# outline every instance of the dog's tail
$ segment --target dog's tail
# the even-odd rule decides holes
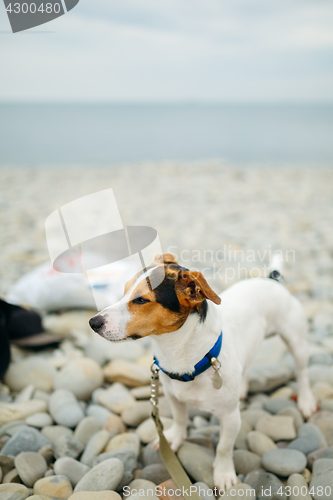
[[[283,270],[283,259],[281,255],[279,254],[274,254],[270,263],[269,268],[269,278],[284,284],[283,274],[282,276]]]

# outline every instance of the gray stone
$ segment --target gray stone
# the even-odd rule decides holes
[[[47,476],[38,480],[34,485],[33,491],[35,495],[44,495],[53,499],[65,499],[69,498],[73,491],[71,484],[66,476],[58,475],[47,475]]]
[[[309,365],[317,364],[320,365],[327,365],[329,366],[333,364],[333,355],[327,352],[322,352],[320,353],[312,354],[310,357],[309,361]]]
[[[319,404],[319,406],[320,410],[333,412],[333,399],[323,399]]]
[[[223,497],[224,498],[231,500],[244,500],[244,498],[247,500],[255,500],[256,498],[256,493],[254,489],[252,488],[247,484],[241,483],[243,484],[237,484],[228,489]]]
[[[322,448],[315,451],[307,455],[307,467],[311,470],[312,470],[314,462],[318,459],[323,458],[328,458],[333,459],[333,447],[330,447],[326,448]]]
[[[254,488],[256,492],[256,496],[257,500],[287,500],[287,497],[285,493],[285,489],[283,484],[278,477],[273,474],[266,472],[260,472],[252,484],[248,481],[248,476],[245,477],[245,482]]]
[[[327,411],[319,411],[319,412],[312,416],[309,420],[310,423],[314,423],[315,424],[320,428],[326,439],[328,446],[333,446],[333,422],[332,413]]]
[[[326,440],[319,427],[318,428],[315,424],[307,423],[301,426],[298,431],[298,437],[287,446],[288,449],[294,449],[300,451],[306,455],[320,448],[327,446]]]
[[[248,448],[253,452],[260,456],[264,455],[267,451],[278,448],[277,447],[273,440],[264,434],[258,431],[252,431],[248,433],[247,438]]]
[[[309,491],[307,483],[303,475],[297,474],[292,474],[288,479],[287,484],[290,488],[290,493],[289,500],[312,500]]]
[[[233,456],[235,468],[237,474],[242,474],[246,475],[253,470],[260,468],[261,461],[260,456],[250,451],[246,450],[235,450]]]
[[[32,487],[37,480],[44,476],[47,469],[47,465],[46,461],[44,457],[38,453],[32,452],[22,452],[15,457],[15,466],[20,477],[23,483],[28,487]]]
[[[83,454],[81,458],[81,462],[91,467],[96,456],[100,454],[105,448],[110,439],[110,434],[105,430],[100,430],[91,437],[86,446]]]
[[[158,464],[153,464],[147,466],[143,468],[141,472],[140,479],[145,479],[153,482],[156,484],[160,484],[170,478],[170,475],[165,466],[166,465]]]
[[[136,427],[149,417],[151,413],[151,403],[148,401],[139,401],[128,407],[124,409],[121,415],[123,422],[128,426],[132,427]]]
[[[5,484],[0,484],[0,496],[1,500],[24,500],[29,496],[29,492],[28,488],[21,484],[9,483]]]
[[[135,433],[129,432],[130,433],[125,433],[114,436],[110,441],[106,447],[105,452],[110,452],[122,450],[126,449],[130,449],[134,451],[137,457],[139,455],[140,449],[140,441],[138,437]]]
[[[123,476],[124,470],[124,466],[120,459],[115,458],[111,458],[100,463],[91,469],[77,484],[74,491],[76,492],[81,491],[93,491],[116,490]]]
[[[292,416],[294,421],[294,424],[297,431],[302,424],[303,426],[304,420],[302,415],[300,412],[297,407],[289,406],[291,407],[286,407],[279,411],[277,415],[284,416]]]
[[[74,436],[85,446],[93,435],[100,430],[102,425],[99,419],[95,417],[88,416],[81,420],[75,429]]]
[[[256,426],[256,430],[261,432],[269,436],[275,441],[286,440],[290,440],[296,438],[296,432],[293,419],[291,416],[269,416],[263,417],[257,422]]]
[[[55,445],[59,439],[63,436],[71,436],[73,435],[73,431],[67,427],[66,427],[59,425],[54,425],[50,426],[47,426],[42,429],[42,433],[51,443]]]
[[[13,456],[8,456],[1,454],[0,455],[0,465],[3,475],[3,476],[8,472],[15,467],[14,458]]]
[[[311,384],[312,384],[319,381],[322,382],[327,382],[333,385],[333,367],[331,366],[324,365],[318,364],[314,364],[310,366],[309,367],[309,376]]]
[[[82,479],[84,475],[88,473],[91,468],[74,459],[69,457],[63,457],[56,460],[53,467],[56,475],[63,475],[67,477],[70,481],[74,488],[78,482]]]
[[[153,443],[151,443],[144,447],[142,454],[142,461],[144,465],[145,466],[157,463],[159,463],[163,464],[163,461],[160,454],[159,450],[155,450],[153,447]]]
[[[333,459],[322,458],[315,461],[313,466],[313,470],[312,477],[310,485],[310,491],[314,491],[311,494],[314,500],[321,500],[319,499],[332,500],[333,498]]]
[[[53,387],[56,371],[52,364],[38,356],[30,356],[26,358],[10,364],[5,376],[5,383],[14,391],[20,391],[29,385],[31,385],[38,389],[46,391],[51,391]]]
[[[207,487],[209,486],[203,482],[197,482],[193,485],[196,486],[197,490],[196,490],[199,495],[202,499],[203,500],[212,500],[213,498],[212,492],[211,488]]]
[[[282,385],[283,385],[291,379],[293,375],[292,369],[280,363],[271,362],[273,363],[267,363],[257,364],[251,367],[248,374],[249,380],[249,392],[264,392],[272,390]]]
[[[156,484],[150,481],[142,479],[135,479],[129,484],[129,488],[131,492],[131,496],[125,497],[129,500],[139,500],[144,498],[146,500],[158,500],[159,498],[154,494],[156,486]]]
[[[112,452],[103,453],[99,455],[94,459],[93,466],[94,466],[103,461],[110,458],[116,458],[122,461],[124,465],[124,470],[132,472],[136,469],[137,465],[137,457],[135,452],[131,449],[125,449],[121,450]]]
[[[54,455],[56,459],[63,457],[70,457],[75,459],[81,454],[84,448],[83,443],[74,436],[62,435],[57,441],[55,446]]]
[[[135,400],[128,389],[124,385],[120,383],[113,383],[109,388],[102,391],[99,395],[99,403],[109,409],[117,413],[122,413],[123,410],[128,407],[135,403]]]
[[[88,358],[80,358],[69,361],[56,375],[54,381],[54,389],[65,389],[71,392],[80,400],[85,400],[89,399],[93,391],[102,385],[103,379],[103,373],[101,368],[96,361]]]
[[[252,429],[254,429],[257,423],[262,417],[266,416],[270,416],[270,414],[266,411],[262,409],[248,409],[243,411],[242,410],[241,415],[242,421],[245,421],[249,423]]]
[[[272,414],[277,414],[282,410],[287,407],[296,407],[295,402],[289,399],[283,398],[272,398],[274,399],[269,399],[265,401],[264,405],[264,409],[271,413]]]
[[[299,473],[303,471],[306,466],[306,456],[298,450],[286,449],[278,449],[274,450],[271,450],[265,453],[262,458],[262,464],[268,471],[276,474],[283,477],[287,477],[294,473]]]
[[[235,448],[238,449],[242,449],[247,450],[248,448],[247,440],[247,436],[252,429],[251,425],[246,421],[242,421],[241,423],[241,427],[237,436],[235,443]]]
[[[30,427],[25,427],[19,431],[7,441],[1,451],[5,455],[10,455],[14,456],[18,455],[21,451],[28,451],[37,452],[41,448],[46,445],[51,444],[49,440],[38,431],[34,428]]]
[[[188,442],[184,442],[181,446],[178,452],[178,457],[183,466],[190,476],[196,481],[201,481],[207,484],[210,488],[214,488],[213,475],[213,471],[212,467],[214,459],[214,453],[204,447]]]
[[[52,424],[53,423],[52,419],[48,413],[44,412],[39,412],[35,414],[30,416],[26,419],[26,424],[34,427],[41,428]]]
[[[70,428],[74,427],[84,418],[84,414],[77,400],[73,394],[69,391],[63,389],[59,389],[52,394],[50,398],[49,406],[49,410],[51,415],[53,419],[56,423]]]
[[[105,408],[101,406],[96,404],[92,404],[91,406],[90,404],[86,412],[87,416],[94,417],[98,419],[100,421],[101,425],[104,425],[108,419],[109,415],[111,414],[111,412]]]

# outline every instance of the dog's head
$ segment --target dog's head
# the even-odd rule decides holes
[[[92,329],[105,338],[112,341],[119,341],[129,339],[138,339],[152,334],[157,335],[178,330],[185,322],[189,314],[197,313],[203,321],[207,310],[207,299],[219,305],[222,300],[209,286],[202,273],[188,270],[177,263],[171,254],[156,257],[152,265],[136,275],[126,284],[124,297],[118,303],[105,309],[93,317],[89,322]]]

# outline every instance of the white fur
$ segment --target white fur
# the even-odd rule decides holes
[[[298,404],[306,418],[315,411],[316,403],[309,385],[307,366],[308,359],[306,339],[307,324],[303,308],[297,299],[281,284],[273,280],[260,278],[238,282],[221,295],[222,303],[218,306],[208,301],[208,312],[205,322],[200,322],[199,315],[191,314],[181,328],[177,331],[157,336],[151,335],[154,351],[161,366],[168,371],[179,373],[192,372],[196,363],[212,348],[222,329],[223,333],[223,342],[219,359],[221,363],[222,388],[217,390],[212,386],[213,367],[189,382],[183,382],[171,379],[161,371],[161,378],[166,396],[169,401],[175,424],[164,433],[173,449],[177,450],[186,435],[187,420],[186,403],[192,404],[212,413],[218,417],[221,423],[220,438],[214,463],[214,481],[216,486],[221,489],[229,488],[237,482],[232,456],[234,443],[240,428],[241,421],[239,407],[239,399],[247,393],[246,373],[263,339],[274,333],[280,334],[295,357],[299,390]]]

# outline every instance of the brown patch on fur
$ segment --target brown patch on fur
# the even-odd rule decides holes
[[[178,265],[172,255],[164,253],[163,258],[164,265],[158,266],[148,278],[153,285],[155,279],[159,279],[159,285],[153,289],[147,287],[146,280],[139,283],[132,293],[128,306],[131,318],[127,325],[126,333],[128,338],[144,337],[150,335],[159,335],[178,330],[185,322],[189,314],[195,311],[199,311],[203,301],[207,299],[219,305],[222,300],[209,286],[202,273],[188,270]],[[142,272],[140,272],[125,285],[125,294],[129,289]],[[153,266],[160,261],[162,256],[156,256]],[[134,301],[139,297],[147,301],[142,303]],[[166,274],[161,284],[161,272]]]

